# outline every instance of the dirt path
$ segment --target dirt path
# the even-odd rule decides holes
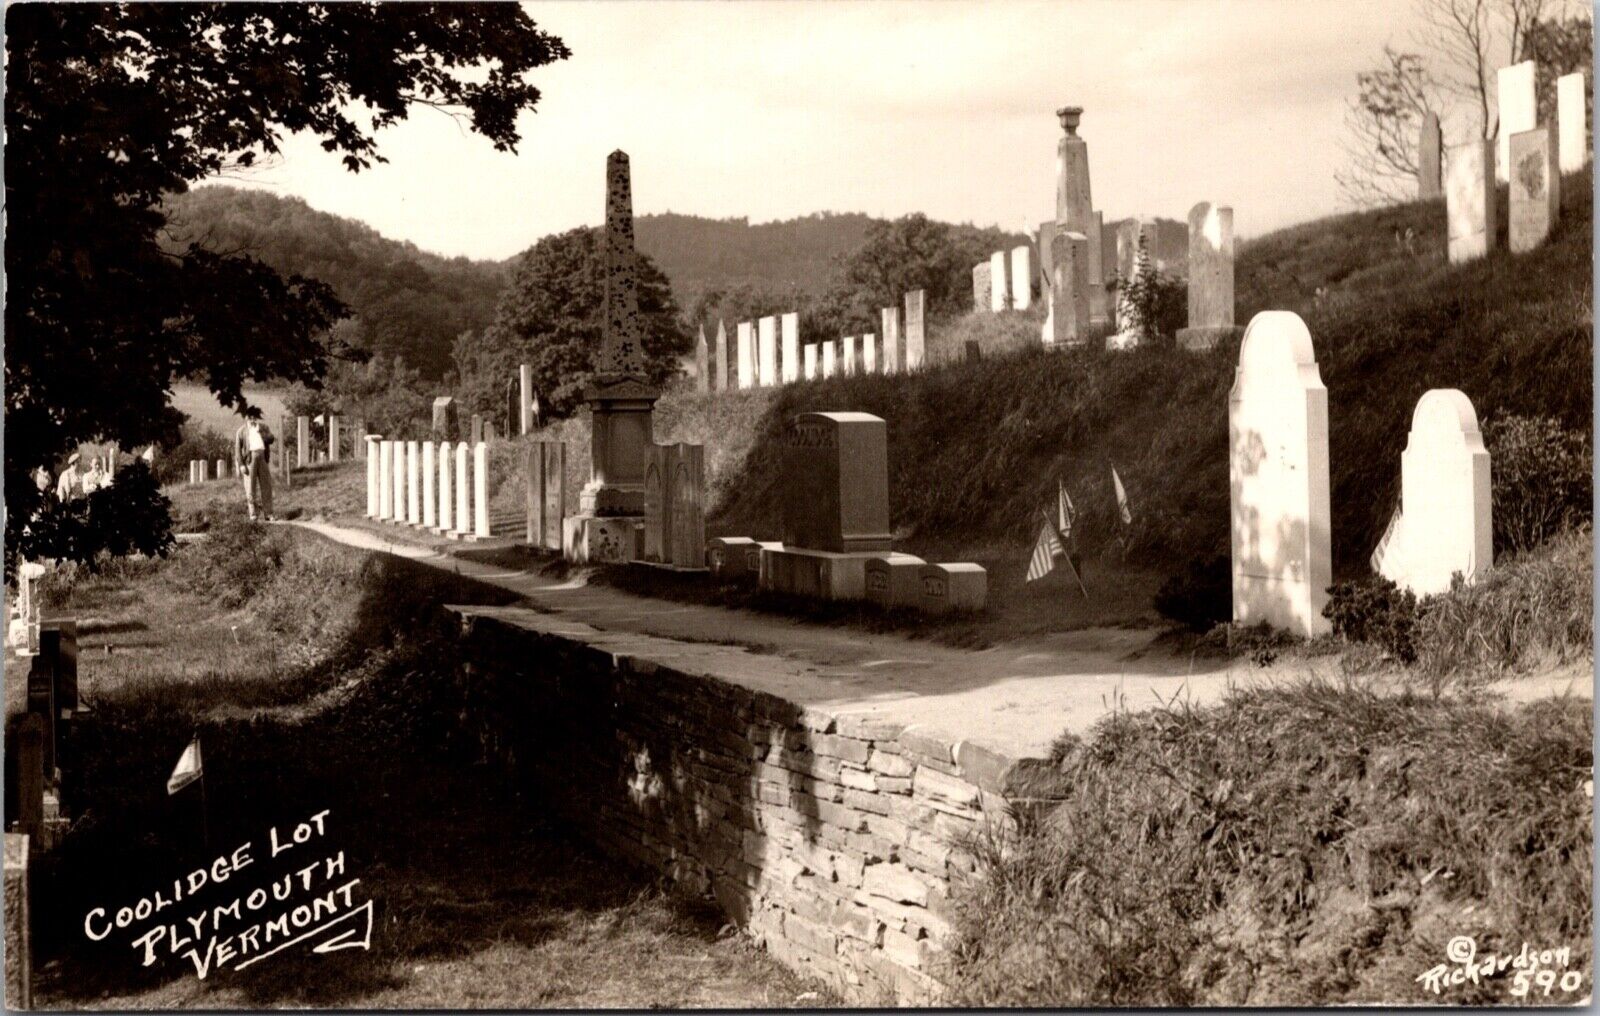
[[[1080,734],[1111,710],[1144,708],[1174,699],[1201,705],[1218,700],[1231,686],[1340,675],[1336,656],[1261,668],[1244,661],[1179,659],[1150,649],[1155,630],[1095,629],[1029,638],[978,651],[956,649],[906,637],[800,623],[749,611],[676,603],[468,560],[450,554],[461,546],[407,529],[303,520],[295,525],[348,545],[393,554],[499,586],[526,598],[534,609],[479,608],[529,628],[577,637],[619,653],[656,660],[778,694],[804,705],[930,727],[956,739],[973,740],[1014,757],[1039,757],[1064,730]],[[1593,677],[1587,669],[1569,670],[1520,680],[1495,689],[1516,702],[1562,693],[1592,697]]]

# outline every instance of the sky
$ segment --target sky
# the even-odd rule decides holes
[[[377,136],[388,163],[353,175],[306,137],[287,138],[281,160],[224,182],[303,197],[314,208],[363,220],[383,234],[440,254],[499,259],[514,255],[548,234],[603,221],[605,157],[618,147],[631,155],[635,214],[671,212],[763,222],[829,211],[896,217],[919,210],[936,219],[1021,230],[1053,217],[1058,106],[1085,107],[1079,133],[1089,144],[1093,203],[1109,221],[1138,214],[1184,219],[1198,200],[1232,205],[1240,238],[1341,210],[1333,173],[1343,162],[1339,144],[1357,73],[1375,64],[1386,42],[1405,48],[1418,26],[1402,0],[990,0],[787,0],[732,3],[725,0],[568,0],[525,4],[534,21],[566,42],[573,56],[533,73],[544,97],[521,119],[519,152],[503,154],[447,114],[423,108]]]

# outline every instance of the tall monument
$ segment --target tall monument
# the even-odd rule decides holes
[[[637,306],[637,256],[635,252],[628,155],[619,150],[608,156],[607,169],[606,222],[604,237],[604,302],[602,346],[595,362],[595,378],[584,394],[591,411],[591,478],[580,494],[580,514],[564,521],[564,552],[573,561],[626,561],[635,558],[644,520],[645,476],[653,446],[653,405],[660,394],[650,385],[645,366],[642,325]]]
[[[1058,231],[1082,234],[1088,239],[1088,309],[1090,321],[1097,323],[1105,322],[1108,316],[1105,283],[1101,269],[1101,231],[1095,227],[1087,144],[1076,132],[1083,113],[1083,107],[1067,106],[1056,111],[1065,135],[1058,141],[1057,168],[1056,223]]]

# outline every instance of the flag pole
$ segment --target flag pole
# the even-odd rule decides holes
[[[207,797],[205,787],[205,770],[203,750],[200,745],[200,738],[197,727],[194,733],[194,740],[200,760],[200,771],[198,781],[200,785],[203,837],[203,843],[208,854],[209,852],[209,826]]]
[[[1086,602],[1089,598],[1085,587],[1072,561],[1070,553],[1067,549],[1067,541],[1062,541],[1062,556],[1066,563],[1068,570],[1074,577]],[[1054,528],[1059,538],[1060,534],[1059,528],[1051,520],[1047,511],[1041,508],[1041,515],[1046,525]]]

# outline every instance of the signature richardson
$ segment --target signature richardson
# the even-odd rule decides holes
[[[222,887],[256,863],[253,840],[172,882],[170,891],[164,887],[114,911],[95,906],[85,915],[84,932],[91,941],[104,941],[117,932],[127,932],[143,966],[152,966],[161,955],[180,955],[190,960],[202,981],[214,969],[231,967],[237,971],[339,925],[340,930],[312,948],[321,954],[351,948],[370,949],[373,901],[356,901],[353,891],[361,880],[347,877],[345,851],[326,853],[269,881],[239,890],[228,902],[196,907],[194,898],[212,886],[211,896],[227,896]],[[327,833],[325,809],[280,836],[278,827],[269,827],[266,838],[267,860],[303,847],[302,856],[314,856]],[[146,927],[152,917],[184,902],[191,913],[173,913]]]
[[[1429,969],[1414,979],[1426,990],[1438,996],[1447,988],[1470,983],[1476,985],[1511,972],[1512,980],[1509,995],[1520,998],[1538,992],[1547,997],[1557,988],[1563,995],[1580,990],[1584,984],[1583,971],[1571,968],[1572,947],[1536,949],[1524,941],[1519,952],[1490,953],[1479,957],[1475,940],[1470,936],[1455,936],[1446,945],[1446,961]]]

